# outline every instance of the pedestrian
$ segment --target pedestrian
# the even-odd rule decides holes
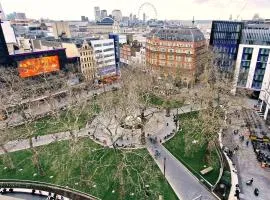
[[[170,123],[167,123],[167,127],[169,124]]]
[[[38,137],[39,136],[35,135],[35,139],[37,142]]]
[[[162,143],[162,140],[160,138],[160,143]]]
[[[246,145],[248,148],[249,144],[249,140],[246,141]]]

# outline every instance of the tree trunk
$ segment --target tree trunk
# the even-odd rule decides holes
[[[7,168],[12,169],[16,168],[15,167],[12,159],[8,153],[9,153],[7,149],[5,148],[3,144],[0,145],[0,146],[2,150],[3,150],[5,154],[4,153],[4,157],[3,160],[5,165],[6,163]]]
[[[33,143],[32,138],[29,138],[29,143],[31,151],[33,155],[32,156],[32,160],[33,164],[37,170],[38,172],[41,176],[45,176],[45,173],[40,162],[38,151],[35,150],[33,146]]]
[[[170,108],[166,108],[166,117],[170,117]]]

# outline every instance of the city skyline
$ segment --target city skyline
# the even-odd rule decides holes
[[[194,15],[196,19],[208,20],[217,19],[229,19],[230,15],[232,15],[233,19],[251,19],[255,13],[259,13],[262,18],[270,18],[270,13],[267,11],[270,5],[270,1],[266,0],[198,0],[186,1],[182,0],[178,1],[174,0],[168,0],[164,1],[156,0],[149,0],[148,2],[155,6],[158,14],[158,19],[177,20],[191,20]],[[139,6],[146,2],[142,0],[135,1],[127,0],[82,0],[77,0],[76,3],[72,3],[61,0],[55,1],[50,0],[38,2],[34,0],[0,0],[5,14],[16,12],[25,12],[28,18],[40,19],[41,18],[47,18],[55,20],[80,20],[81,15],[88,16],[92,21],[94,18],[94,7],[98,6],[102,9],[106,9],[110,14],[113,9],[120,9],[125,17],[131,13],[138,15]],[[61,5],[65,8],[59,12]]]

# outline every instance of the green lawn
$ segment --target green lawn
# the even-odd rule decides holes
[[[85,127],[88,120],[89,120],[94,116],[92,115],[96,113],[100,110],[99,109],[96,105],[90,105],[85,108],[80,110],[79,109],[81,108],[74,108],[67,111],[61,111],[59,116],[48,116],[37,120],[28,124],[19,126],[12,128],[8,129],[7,131],[9,134],[9,140],[14,140],[18,138],[22,138],[21,139],[29,137],[31,134],[33,138],[33,136],[36,135],[40,135],[38,136],[44,135],[67,131]],[[79,110],[81,112],[76,112]]]
[[[185,135],[187,131],[186,130],[190,128],[190,123],[189,125],[188,120],[193,119],[198,117],[198,112],[191,112],[193,113],[189,113],[180,115],[180,119],[182,127],[182,131],[180,131],[176,134],[174,138],[168,141],[165,145],[166,148],[179,160],[190,169],[192,173],[200,179],[200,171],[205,168],[203,167],[206,166],[208,167],[211,166],[215,169],[213,171],[207,174],[202,176],[204,178],[213,185],[216,182],[219,175],[219,171],[220,165],[218,156],[215,150],[214,149],[211,153],[211,162],[210,164],[206,158],[207,148],[206,144],[201,146],[203,147],[200,147],[193,144],[186,144],[185,141]],[[185,150],[186,145],[194,145],[193,149],[190,153]]]
[[[93,195],[105,200],[120,199],[126,199],[130,200],[134,199],[150,199],[157,200],[160,195],[169,200],[173,200],[177,198],[170,186],[165,180],[159,169],[152,158],[146,150],[126,151],[107,149],[102,148],[98,145],[94,143],[89,139],[85,138],[76,143],[69,141],[61,142],[38,148],[41,163],[46,173],[46,176],[33,176],[37,171],[32,162],[32,152],[26,150],[18,152],[10,153],[12,159],[16,166],[15,170],[4,169],[4,160],[0,158],[0,177],[3,179],[15,179],[41,181],[70,187]],[[145,186],[149,184],[149,196],[147,196]],[[52,179],[48,178],[53,175]]]
[[[150,104],[156,106],[162,106],[160,107],[169,106],[167,107],[174,108],[178,108],[182,106],[183,106],[183,102],[179,100],[171,100],[167,102],[167,106],[166,103],[166,100],[161,97],[158,96],[154,94],[148,94],[144,95],[144,101],[145,101]]]

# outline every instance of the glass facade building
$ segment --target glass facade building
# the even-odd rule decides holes
[[[266,68],[268,59],[269,57],[270,49],[259,48],[259,53],[258,55],[256,64],[255,71],[252,84],[252,88],[256,90],[260,90],[262,86],[263,78],[264,80],[265,72]]]
[[[219,55],[217,59],[216,57],[215,63],[217,66],[225,70],[229,70],[233,65],[237,57],[238,49],[241,39],[241,33],[244,26],[244,22],[222,21],[213,21],[211,31],[210,44],[213,48],[214,52]]]
[[[246,86],[249,72],[252,58],[253,50],[253,48],[247,47],[246,46],[243,50],[242,58],[240,68],[238,83],[238,86],[243,87],[245,87]]]

